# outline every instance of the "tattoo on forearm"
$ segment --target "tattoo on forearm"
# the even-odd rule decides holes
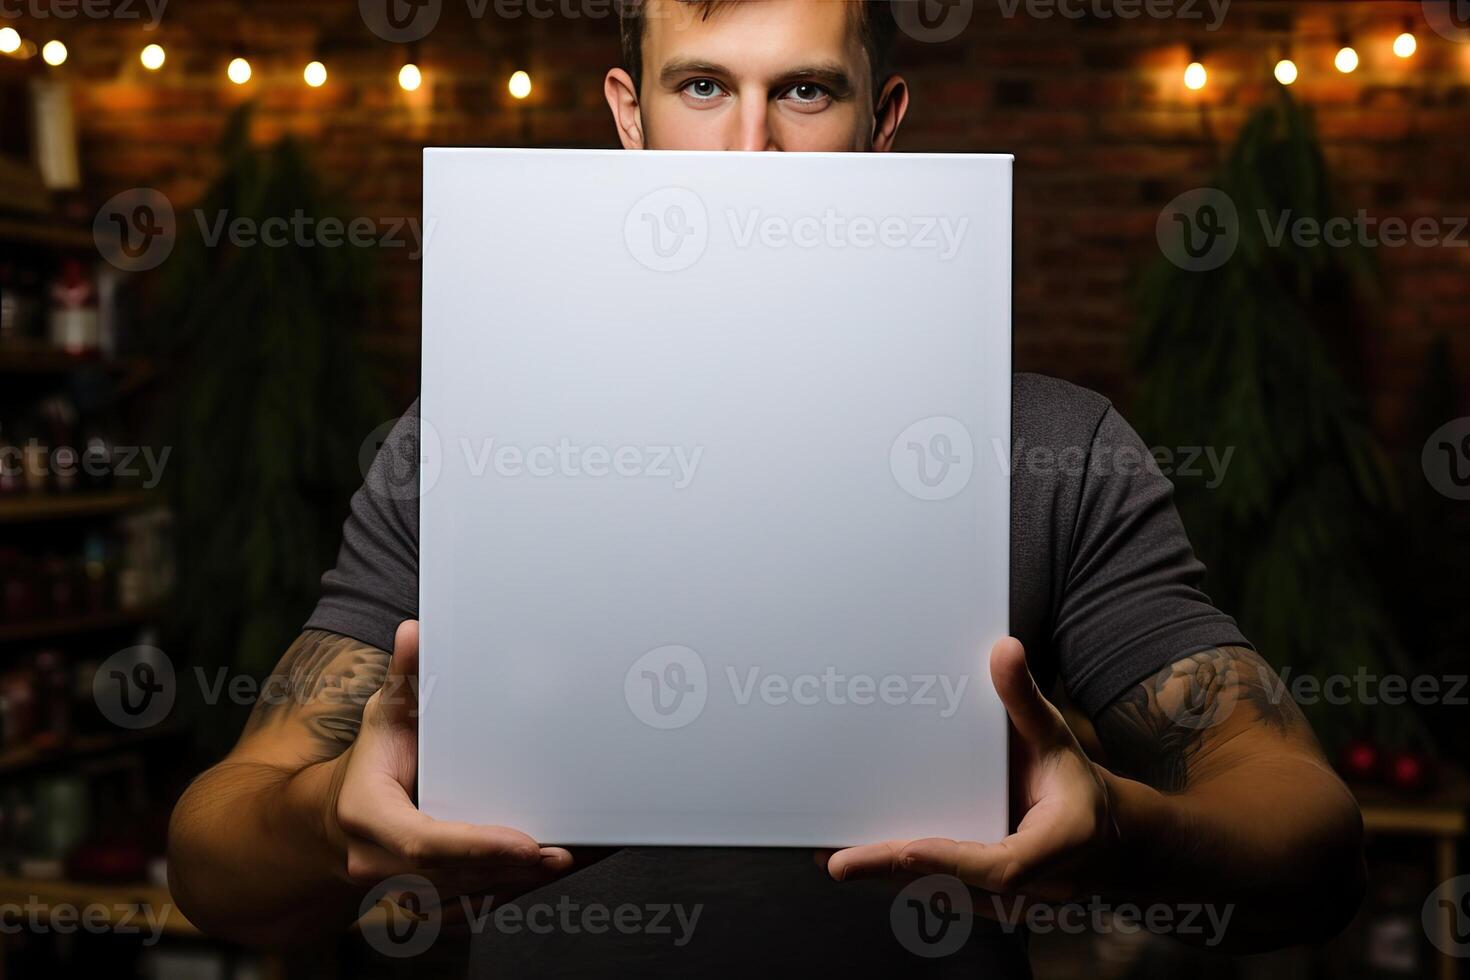
[[[1118,698],[1094,720],[1112,770],[1171,793],[1188,787],[1198,761],[1244,723],[1265,725],[1283,736],[1312,739],[1309,727],[1279,676],[1259,655],[1245,648],[1227,647],[1198,653],[1172,664]]]
[[[366,702],[385,682],[390,654],[356,640],[322,630],[305,631],[291,646],[272,675],[266,679],[245,730],[245,736],[279,725],[295,724],[306,727],[323,760],[339,755],[356,739]]]

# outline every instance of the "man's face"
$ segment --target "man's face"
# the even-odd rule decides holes
[[[719,5],[705,19],[703,6],[670,0],[645,0],[642,92],[634,92],[628,74],[617,68],[608,74],[605,89],[625,148],[720,150],[850,151],[888,149],[908,101],[902,79],[890,79],[881,93],[873,92],[871,65],[860,38],[856,6],[846,0],[747,0]]]

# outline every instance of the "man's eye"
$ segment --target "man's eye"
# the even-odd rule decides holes
[[[714,99],[723,94],[723,90],[719,84],[711,79],[702,78],[692,80],[684,85],[684,91],[695,99],[704,100]]]
[[[822,101],[828,97],[827,91],[821,86],[814,83],[798,83],[787,89],[787,96],[794,102],[805,104],[814,104]]]

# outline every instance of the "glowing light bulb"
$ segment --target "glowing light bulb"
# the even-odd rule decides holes
[[[312,61],[304,68],[303,77],[307,85],[314,88],[319,88],[327,81],[328,73],[324,64],[319,61]]]
[[[151,43],[143,48],[140,54],[140,62],[147,70],[156,71],[162,67],[166,60],[166,53],[162,45]]]
[[[517,99],[525,99],[532,92],[532,83],[530,75],[525,70],[518,70],[510,76],[508,87],[510,94]]]
[[[398,75],[398,83],[403,90],[411,92],[416,90],[422,85],[422,75],[419,68],[414,64],[410,63],[402,66]]]
[[[41,52],[43,60],[49,65],[54,67],[62,65],[67,59],[68,51],[65,45],[59,40],[51,40],[44,45]]]
[[[1284,58],[1275,64],[1274,75],[1277,81],[1283,85],[1291,85],[1298,79],[1298,68],[1294,61],[1288,58]]]
[[[21,48],[21,38],[18,32],[12,27],[7,26],[0,29],[0,53],[13,54]]]
[[[1198,91],[1207,84],[1208,74],[1202,63],[1197,61],[1189,64],[1184,73],[1184,85],[1191,90]]]
[[[249,81],[252,76],[252,69],[249,62],[243,57],[236,57],[228,64],[227,75],[230,81],[238,85],[243,85]]]
[[[1355,49],[1348,44],[1339,49],[1334,60],[1337,70],[1345,74],[1355,71],[1359,65],[1359,56]]]
[[[1396,37],[1393,43],[1393,52],[1398,58],[1405,59],[1412,57],[1417,49],[1417,39],[1413,33],[1406,31]]]

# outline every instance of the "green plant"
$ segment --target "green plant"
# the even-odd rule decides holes
[[[370,259],[362,248],[301,244],[232,246],[226,236],[211,243],[221,220],[261,223],[271,218],[340,216],[298,144],[288,138],[264,149],[250,145],[248,107],[232,116],[220,145],[220,171],[195,211],[179,214],[179,239],[163,274],[157,342],[171,370],[166,435],[176,447],[171,475],[178,545],[179,583],[176,623],[189,668],[200,667],[212,681],[221,666],[233,674],[265,675],[298,632],[319,594],[319,577],[334,559],[348,500],[362,478],[357,457],[364,438],[387,414],[379,382],[358,340],[374,295]],[[240,721],[219,705],[201,730],[207,738],[232,737]]]
[[[1235,615],[1261,653],[1290,676],[1385,673],[1401,669],[1402,653],[1374,560],[1380,535],[1398,500],[1392,474],[1368,426],[1349,371],[1352,340],[1374,312],[1380,288],[1374,266],[1364,248],[1301,244],[1289,234],[1274,242],[1283,220],[1325,222],[1338,216],[1311,116],[1283,92],[1280,100],[1258,109],[1247,122],[1213,182],[1238,209],[1239,242],[1233,257],[1212,271],[1187,271],[1160,259],[1143,277],[1134,353],[1140,380],[1131,417],[1148,440],[1165,445],[1231,447],[1236,451],[1223,482],[1211,490],[1203,478],[1175,477],[1179,510],[1208,574],[1207,589],[1220,606]],[[1337,709],[1320,702],[1308,711],[1329,744],[1367,733],[1392,746],[1415,737],[1412,713],[1356,703]]]

